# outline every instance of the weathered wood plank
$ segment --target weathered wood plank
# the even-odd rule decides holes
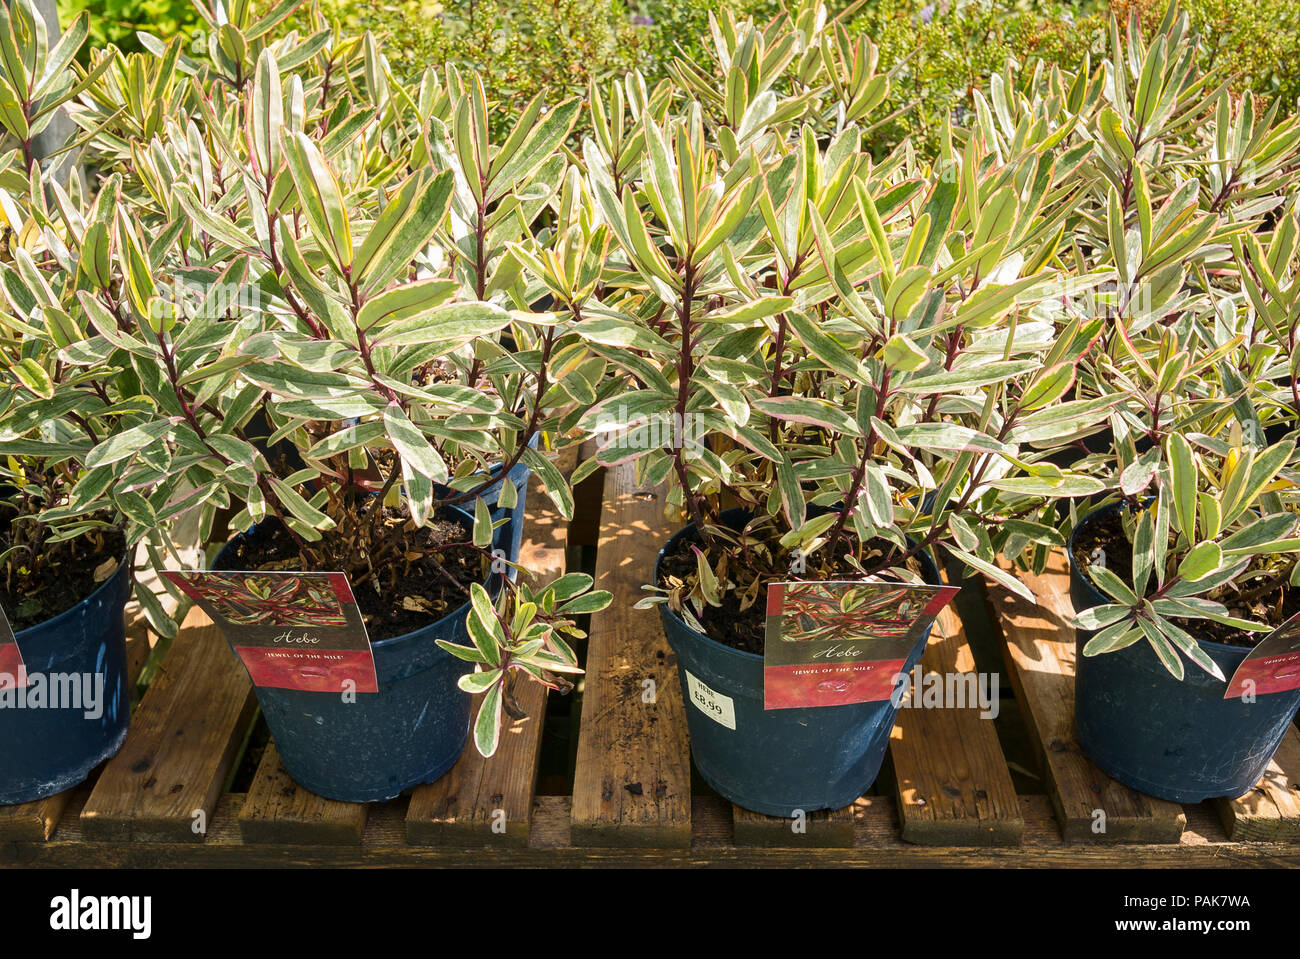
[[[570,526],[568,543],[573,546],[584,547],[596,547],[600,543],[601,513],[605,484],[604,471],[597,471],[578,484],[573,491],[575,505],[573,521]],[[595,455],[597,448],[595,440],[588,440],[575,448],[575,466]]]
[[[572,834],[575,845],[685,847],[690,841],[690,772],[686,720],[675,659],[666,642],[657,611],[633,609],[644,584],[651,582],[655,558],[670,532],[664,517],[664,490],[641,490],[635,483],[632,463],[606,470],[595,585],[614,594],[609,608],[592,616],[574,785]],[[646,695],[646,679],[654,682],[654,696]]]
[[[0,843],[11,841],[32,841],[48,839],[53,833],[71,797],[72,789],[41,800],[10,806],[0,806]]]
[[[244,843],[236,821],[245,797],[229,793],[222,797],[206,843],[102,842],[85,840],[75,814],[80,797],[74,798],[69,819],[51,841],[0,844],[0,865],[120,868],[145,867],[480,867],[683,868],[706,867],[1002,868],[1021,866],[1081,868],[1300,867],[1300,843],[1236,843],[1228,841],[1213,811],[1204,806],[1188,807],[1188,826],[1178,843],[1141,845],[1082,844],[1062,842],[1049,800],[1042,796],[1020,796],[1026,827],[1022,846],[963,849],[912,845],[898,836],[892,797],[872,797],[855,810],[856,834],[853,848],[783,848],[739,847],[729,843],[730,805],[714,795],[694,798],[697,838],[690,848],[620,848],[576,846],[570,837],[571,803],[567,797],[537,797],[530,843],[521,849],[500,844],[476,848],[411,845],[405,842],[404,803],[393,802],[372,807],[361,844],[305,846]]]
[[[547,690],[522,676],[516,684],[516,698],[528,717],[505,728],[496,754],[487,761],[469,744],[451,772],[437,781],[413,790],[406,819],[408,841],[431,844],[505,842],[521,845],[528,841],[539,763]],[[527,514],[520,557],[522,568],[534,574],[531,583],[541,587],[565,573],[568,525],[535,478],[529,489]],[[576,454],[557,463],[562,472],[570,471],[576,463]]]
[[[246,843],[315,844],[360,843],[367,817],[367,804],[329,800],[316,795],[297,785],[285,770],[273,741],[267,745],[238,817],[239,830]]]
[[[161,665],[158,673],[133,717],[131,730],[121,751],[105,767],[81,815],[81,831],[90,840],[203,842],[203,825],[210,827],[219,795],[254,711],[255,699],[247,673],[218,630],[200,609],[192,609]]]
[[[822,810],[807,814],[799,824],[792,818],[767,816],[733,805],[734,843],[739,846],[806,848],[852,847],[855,834],[853,806],[835,810]]]
[[[1015,845],[1020,842],[1024,828],[1020,805],[991,716],[983,716],[976,695],[978,678],[974,660],[959,616],[951,605],[940,612],[921,661],[922,672],[963,683],[964,708],[949,703],[945,708],[902,708],[892,733],[890,746],[903,839],[916,843],[953,846]]]
[[[1236,799],[1220,799],[1213,803],[1230,838],[1240,841],[1300,841],[1300,733],[1291,725],[1259,784],[1244,796]]]
[[[156,635],[150,629],[143,613],[137,604],[133,603],[127,606],[126,653],[127,673],[133,696],[135,695],[135,686],[157,639]],[[166,602],[167,607],[174,607],[174,602]]]
[[[1084,754],[1073,737],[1075,634],[1068,621],[1073,615],[1065,556],[1058,551],[1041,577],[1017,573],[1038,599],[1037,606],[990,581],[989,599],[995,622],[1003,631],[1009,675],[1045,774],[1045,781],[1057,811],[1064,837],[1073,842],[1110,842],[1177,843],[1187,822],[1180,805],[1150,797],[1119,783],[1104,774]]]
[[[516,845],[526,844],[529,835],[541,742],[542,722],[546,704],[546,690],[534,683],[524,683],[522,678],[517,685],[517,699],[529,716],[504,728],[496,755],[486,761],[470,743],[455,766],[438,781],[413,789],[406,819],[407,837],[410,843],[440,845],[471,845],[499,842]]]

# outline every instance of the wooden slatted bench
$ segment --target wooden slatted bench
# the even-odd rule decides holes
[[[223,794],[203,843],[115,842],[86,838],[79,815],[85,792],[75,790],[58,828],[47,841],[0,841],[0,867],[22,866],[132,868],[192,866],[214,868],[262,866],[324,867],[595,867],[765,866],[782,867],[1081,867],[1085,868],[1264,867],[1300,866],[1300,847],[1290,843],[1229,841],[1215,813],[1203,806],[1189,808],[1186,828],[1178,843],[1136,844],[1063,843],[1050,802],[1045,796],[1019,796],[1024,829],[1020,846],[959,847],[919,845],[902,840],[897,823],[897,811],[892,797],[873,797],[855,806],[852,846],[748,846],[735,843],[732,807],[714,795],[692,798],[692,839],[683,847],[592,847],[573,844],[571,831],[572,799],[561,796],[536,797],[528,844],[431,845],[407,842],[406,799],[372,806],[359,842],[308,844],[248,842],[238,825],[247,794]]]
[[[685,713],[674,660],[654,612],[631,609],[667,535],[662,491],[637,488],[631,469],[619,467],[590,478],[577,492],[578,516],[566,525],[537,488],[530,490],[524,562],[550,576],[564,571],[570,547],[596,546],[597,585],[616,594],[610,609],[592,616],[571,795],[538,795],[544,697],[533,687],[529,718],[507,729],[497,755],[485,762],[470,748],[448,776],[385,804],[334,803],[304,791],[285,775],[273,743],[264,750],[247,787],[229,792],[231,775],[247,742],[256,702],[243,669],[202,613],[192,612],[137,709],[126,747],[87,784],[40,804],[0,809],[0,865],[97,866],[426,866],[430,865],[1115,866],[1130,867],[1300,865],[1300,738],[1293,728],[1261,786],[1239,800],[1184,807],[1143,796],[1105,779],[1078,750],[1071,736],[1073,634],[1062,625],[1070,612],[1061,563],[1028,580],[1039,606],[990,586],[985,596],[1003,651],[1012,692],[1000,706],[1019,710],[1040,759],[1041,792],[1017,793],[999,726],[980,716],[978,707],[901,710],[885,769],[875,787],[850,807],[809,817],[806,830],[732,806],[692,778]],[[952,606],[938,620],[921,663],[926,672],[966,674],[976,669],[965,624]],[[1094,809],[1107,812],[1107,833],[1093,833]]]

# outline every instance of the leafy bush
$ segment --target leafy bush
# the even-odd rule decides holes
[[[983,88],[1009,57],[1026,67],[1035,58],[1076,71],[1089,53],[1095,61],[1107,53],[1106,32],[1110,12],[1122,25],[1133,11],[1148,28],[1160,23],[1172,0],[1033,0],[879,0],[862,9],[851,21],[850,31],[866,33],[880,46],[882,70],[898,67],[890,106],[905,113],[880,131],[887,146],[910,134],[920,149],[933,149],[944,119],[954,112],[959,123],[969,118],[972,91]],[[1251,91],[1282,100],[1285,112],[1295,112],[1300,94],[1300,17],[1286,0],[1189,0],[1180,4],[1197,36],[1197,63],[1202,71],[1218,70],[1237,92]]]
[[[319,0],[319,14],[351,35],[368,30],[385,39],[383,49],[397,77],[414,81],[429,66],[449,62],[481,73],[489,100],[505,103],[546,90],[558,95],[583,89],[589,78],[617,74],[636,66],[646,33],[632,19],[620,0],[592,3],[581,0],[472,0],[446,3],[417,0],[381,5],[342,0]],[[291,25],[303,28],[309,23],[313,12],[305,7]]]
[[[1063,539],[1054,501],[1106,493],[1167,502],[1143,527],[1130,593],[1167,574],[1199,585],[1180,601],[1243,579],[1242,557],[1263,556],[1294,527],[1294,442],[1262,441],[1261,432],[1297,422],[1299,123],[1227,89],[1223,71],[1202,72],[1188,17],[1169,13],[1145,40],[1136,18],[1103,30],[1097,68],[1003,67],[972,88],[965,125],[939,124],[933,160],[904,144],[877,160],[864,151],[893,91],[876,47],[809,1],[781,22],[756,26],[721,12],[695,60],[672,64],[676,92],[636,77],[589,85],[585,115],[578,98],[500,109],[498,137],[479,77],[442,64],[404,82],[374,38],[282,30],[287,2],[259,23],[240,8],[237,23],[182,60],[179,41],[148,40],[150,57],[99,56],[95,67],[30,83],[0,68],[11,106],[0,122],[22,142],[59,97],[84,86],[73,118],[114,168],[94,198],[79,184],[29,189],[32,159],[23,149],[3,155],[0,206],[24,247],[0,273],[13,320],[5,324],[0,436],[73,462],[67,505],[43,509],[50,523],[111,511],[161,559],[168,520],[197,508],[210,535],[219,509],[236,511],[236,528],[279,516],[310,559],[325,534],[344,535],[364,577],[383,554],[361,487],[420,527],[444,504],[475,500],[491,462],[528,462],[569,516],[568,484],[527,441],[535,433],[568,437],[691,418],[710,441],[603,448],[570,478],[634,459],[644,482],[668,484],[672,509],[702,528],[702,564],[663,600],[700,612],[728,592],[754,596],[769,576],[715,522],[728,502],[752,507],[765,557],[798,548],[828,573],[844,558],[873,573],[899,560],[863,550],[879,537],[905,557],[934,546],[1025,595],[998,555],[1040,569]],[[527,594],[518,594],[512,637],[496,634],[493,608],[478,610],[481,665],[536,655]],[[1175,672],[1180,638],[1119,589],[1117,642],[1146,637]],[[257,409],[303,463],[273,463],[246,426]],[[1095,455],[1066,447],[1110,424],[1114,439]],[[476,503],[475,548],[491,542],[491,517]],[[1256,512],[1272,537],[1232,539]],[[177,291],[195,286],[203,297],[178,313]],[[580,121],[590,133],[572,153],[564,145]],[[1295,564],[1267,572],[1296,586]],[[118,108],[134,95],[150,115]],[[213,298],[233,286],[252,300]],[[504,693],[502,670],[481,681]],[[1228,614],[1193,602],[1211,620]]]
[[[1056,70],[1045,82],[1047,95],[1030,98],[996,75],[986,98],[977,93],[974,138],[1010,146],[1020,130],[1046,128],[1060,135],[1060,163],[1082,159],[1071,180],[1073,215],[1068,223],[1074,290],[1066,290],[1064,317],[1101,323],[1098,346],[1076,365],[1072,390],[1077,402],[1108,405],[1110,437],[1097,451],[1068,460],[1076,470],[1095,473],[1128,507],[1124,526],[1129,548],[1087,569],[1109,602],[1077,616],[1077,626],[1098,631],[1083,651],[1092,657],[1144,640],[1174,676],[1185,675],[1181,654],[1206,671],[1223,678],[1194,640],[1212,638],[1214,626],[1257,631],[1277,626],[1300,578],[1296,562],[1295,428],[1300,396],[1293,357],[1300,314],[1295,259],[1300,119],[1266,109],[1253,94],[1232,95],[1223,70],[1203,71],[1189,17],[1172,10],[1142,31],[1138,17],[1108,27],[1109,56],[1102,69],[1071,77]]]
[[[532,314],[518,263],[506,252],[550,206],[571,206],[576,182],[560,149],[580,108],[573,98],[544,112],[541,96],[514,111],[516,136],[492,137],[478,77],[429,69],[416,90],[395,80],[374,39],[291,35],[278,29],[290,6],[283,2],[259,21],[238,6],[227,23],[208,22],[210,42],[181,60],[176,37],[153,58],[152,88],[160,95],[189,70],[199,98],[154,96],[168,111],[160,124],[106,134],[100,121],[121,95],[118,71],[53,71],[51,103],[68,90],[94,84],[74,119],[123,159],[92,196],[75,174],[67,188],[52,182],[50,200],[18,175],[35,169],[22,150],[8,154],[0,209],[25,242],[0,274],[8,315],[0,319],[0,441],[56,480],[22,485],[23,518],[78,531],[108,514],[124,525],[128,545],[143,544],[155,567],[167,563],[169,526],[180,515],[197,512],[204,542],[224,540],[222,512],[237,531],[271,520],[304,569],[343,569],[355,588],[394,608],[440,618],[439,607],[400,592],[416,563],[449,579],[475,604],[469,627],[475,646],[450,651],[484,667],[461,685],[486,697],[474,733],[479,749],[491,754],[519,672],[559,689],[576,661],[562,635],[578,635],[572,616],[602,607],[609,594],[589,592],[591,578],[575,574],[539,590],[504,576],[509,562],[492,551],[495,521],[484,499],[491,466],[528,465],[567,516],[574,504],[563,477],[533,440],[567,434],[566,419],[604,374],[604,363],[550,314]],[[0,63],[0,79],[17,109],[0,112],[0,123],[22,135],[48,105]],[[147,586],[135,590],[160,632],[173,630]],[[473,523],[433,523],[444,507],[465,504]],[[24,52],[21,63],[37,60],[35,30],[20,28]],[[515,488],[507,481],[495,502],[513,509]],[[494,602],[481,584],[486,579],[501,587]],[[31,0],[16,0],[26,25]]]
[[[888,146],[910,136],[919,150],[932,152],[947,117],[964,124],[973,108],[972,92],[986,87],[990,76],[1000,71],[1010,56],[1022,64],[1034,57],[1074,69],[1103,34],[1104,19],[1077,13],[1075,4],[1054,2],[1032,3],[1027,11],[1014,0],[933,0],[882,0],[866,7],[850,21],[849,32],[869,35],[881,49],[881,69],[896,71],[888,110],[901,114],[878,132],[878,141]]]
[[[733,0],[720,4],[706,0],[627,0],[627,5],[641,31],[642,40],[639,61],[639,68],[652,80],[662,77],[673,58],[682,53],[696,60],[704,53],[709,34],[709,13],[718,13],[722,6],[738,18],[753,18],[756,23],[764,23],[782,13],[781,0]]]
[[[491,100],[533,96],[539,89],[582,91],[588,80],[638,68],[651,86],[667,75],[678,54],[698,62],[709,54],[709,13],[766,24],[783,12],[783,0],[683,0],[603,0],[599,3],[490,0],[484,2],[412,0],[377,7],[348,0],[319,0],[323,15],[349,32],[369,29],[384,36],[384,50],[398,73],[413,79],[428,65],[449,61],[480,70]],[[1090,53],[1095,61],[1106,53],[1106,24],[1112,9],[1122,23],[1134,9],[1146,24],[1159,23],[1170,0],[875,0],[865,5],[836,0],[828,5],[830,16],[845,15],[851,35],[866,35],[879,47],[881,70],[897,70],[883,120],[871,133],[872,152],[882,155],[907,138],[921,151],[934,154],[945,118],[966,124],[973,108],[972,97],[1011,58],[1024,67],[1036,58],[1075,71]],[[1197,61],[1202,69],[1222,69],[1235,89],[1281,97],[1289,113],[1300,97],[1300,23],[1287,3],[1276,0],[1193,0],[1183,6],[1200,38]]]
[[[698,57],[708,37],[708,18],[720,5],[709,0],[491,0],[405,0],[379,5],[352,0],[319,0],[319,12],[351,33],[367,30],[386,36],[385,51],[398,74],[414,79],[429,65],[448,61],[482,70],[490,98],[516,93],[528,96],[549,85],[581,91],[588,78],[617,74],[634,67],[643,71],[652,83],[666,74],[667,65],[680,51]],[[723,5],[734,14],[764,22],[781,13],[781,0],[733,0]],[[296,26],[308,22],[305,11]]]
[[[1238,91],[1250,90],[1271,97],[1280,97],[1287,112],[1294,112],[1300,99],[1300,16],[1291,0],[1181,0],[1179,5],[1200,35],[1199,64],[1204,69],[1218,69],[1234,78],[1234,86]],[[1170,0],[1112,0],[1112,10],[1123,19],[1131,11],[1139,12],[1144,23],[1153,23],[1163,16],[1170,5]]]
[[[199,28],[202,22],[191,0],[58,0],[59,21],[66,25],[83,11],[90,13],[90,46],[85,49],[99,48],[111,43],[125,52],[134,52],[142,49],[136,36],[137,31],[144,30],[169,38],[178,34],[190,35]]]

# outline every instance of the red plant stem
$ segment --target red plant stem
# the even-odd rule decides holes
[[[849,490],[827,541],[827,554],[832,555],[844,531],[847,521],[853,510],[865,479],[866,466],[873,454],[876,440],[876,430],[873,423],[869,428],[864,443],[862,455],[853,475]],[[877,389],[877,400],[875,414],[876,419],[883,418],[890,391],[891,369],[886,365]]]
[[[696,283],[694,267],[688,253],[683,272],[683,293],[678,312],[678,316],[682,339],[678,363],[678,394],[675,411],[684,435],[686,428],[687,403],[690,397],[690,384],[695,368],[692,355],[692,328],[691,315]],[[684,455],[684,436],[673,438],[671,453],[674,468],[682,488],[684,501],[702,540],[707,540],[706,517],[699,498],[694,495],[690,487],[689,474]]]
[[[367,530],[367,539],[372,543],[375,538],[378,519],[383,510],[383,505],[388,493],[396,481],[401,471],[401,465],[400,458],[394,456],[394,463],[384,484],[377,494],[371,507]]]
[[[232,465],[232,461],[210,444],[206,432],[180,384],[174,353],[161,333],[153,331],[163,358],[165,372],[187,423],[211,454],[226,466]],[[273,513],[306,556],[307,544],[291,527],[281,508],[279,498],[274,488],[258,470],[257,483]]]
[[[543,350],[533,408],[527,427],[520,435],[514,452],[508,459],[504,459],[497,478],[489,476],[477,487],[464,493],[440,501],[440,505],[456,505],[470,500],[479,496],[498,481],[506,482],[508,474],[521,460],[533,437],[539,424],[543,397],[549,386],[548,369],[554,343],[554,327],[546,329],[543,342]]]

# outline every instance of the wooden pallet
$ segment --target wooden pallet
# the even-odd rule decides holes
[[[963,709],[903,709],[891,739],[889,761],[877,787],[846,809],[814,814],[799,831],[788,821],[741,810],[692,782],[685,712],[675,665],[655,613],[630,609],[667,534],[661,491],[637,489],[630,471],[620,467],[592,477],[577,492],[578,516],[564,524],[537,488],[530,491],[524,562],[553,576],[565,569],[567,547],[597,545],[597,585],[616,594],[613,605],[591,622],[572,795],[537,795],[543,697],[534,689],[529,720],[511,727],[494,759],[483,761],[470,747],[449,775],[388,803],[363,805],[327,801],[300,788],[284,773],[273,743],[263,753],[247,790],[224,791],[249,731],[255,702],[243,668],[201,613],[191,613],[136,712],[126,746],[93,780],[30,811],[0,810],[0,864],[65,866],[436,865],[1119,866],[1300,865],[1300,837],[1294,830],[1299,739],[1292,732],[1260,789],[1237,802],[1178,808],[1099,782],[1068,739],[1070,643],[1059,627],[1061,586],[1052,572],[1031,584],[1045,602],[1041,608],[989,592],[990,603],[1006,632],[1007,672],[1042,758],[1044,794],[1016,794],[999,730],[972,704]],[[968,674],[976,668],[962,619],[950,608],[938,619],[921,664],[926,672]],[[1130,830],[1125,844],[1098,843],[1084,803],[1105,803],[1111,826]]]
[[[303,844],[251,842],[244,839],[239,822],[247,794],[224,793],[203,842],[110,842],[86,837],[79,814],[85,794],[74,792],[62,822],[49,840],[0,843],[0,867],[108,868],[233,867],[587,867],[817,867],[898,868],[921,867],[1203,868],[1214,867],[1300,867],[1300,844],[1240,842],[1229,840],[1213,811],[1203,806],[1189,808],[1187,825],[1179,843],[1119,844],[1064,843],[1049,800],[1043,796],[1018,797],[1024,828],[1020,846],[959,847],[918,845],[901,840],[893,797],[872,797],[855,805],[852,846],[818,847],[790,843],[782,846],[747,846],[735,843],[732,807],[714,795],[692,797],[691,842],[683,847],[594,847],[575,844],[572,835],[572,800],[566,796],[536,797],[528,843],[521,847],[508,842],[438,846],[407,842],[407,799],[371,807],[360,842]]]
[[[1085,756],[1073,735],[1075,632],[1068,624],[1075,611],[1069,596],[1069,576],[1065,554],[1057,552],[1042,575],[1018,574],[1038,599],[1037,606],[991,582],[988,586],[989,609],[1004,635],[1006,667],[1018,700],[1022,704],[1063,836],[1070,841],[1105,842],[1179,843],[1188,823],[1187,813],[1181,805],[1147,796],[1108,777]],[[1212,802],[1229,836],[1244,840],[1300,841],[1300,736],[1293,725],[1260,783],[1243,798]]]

